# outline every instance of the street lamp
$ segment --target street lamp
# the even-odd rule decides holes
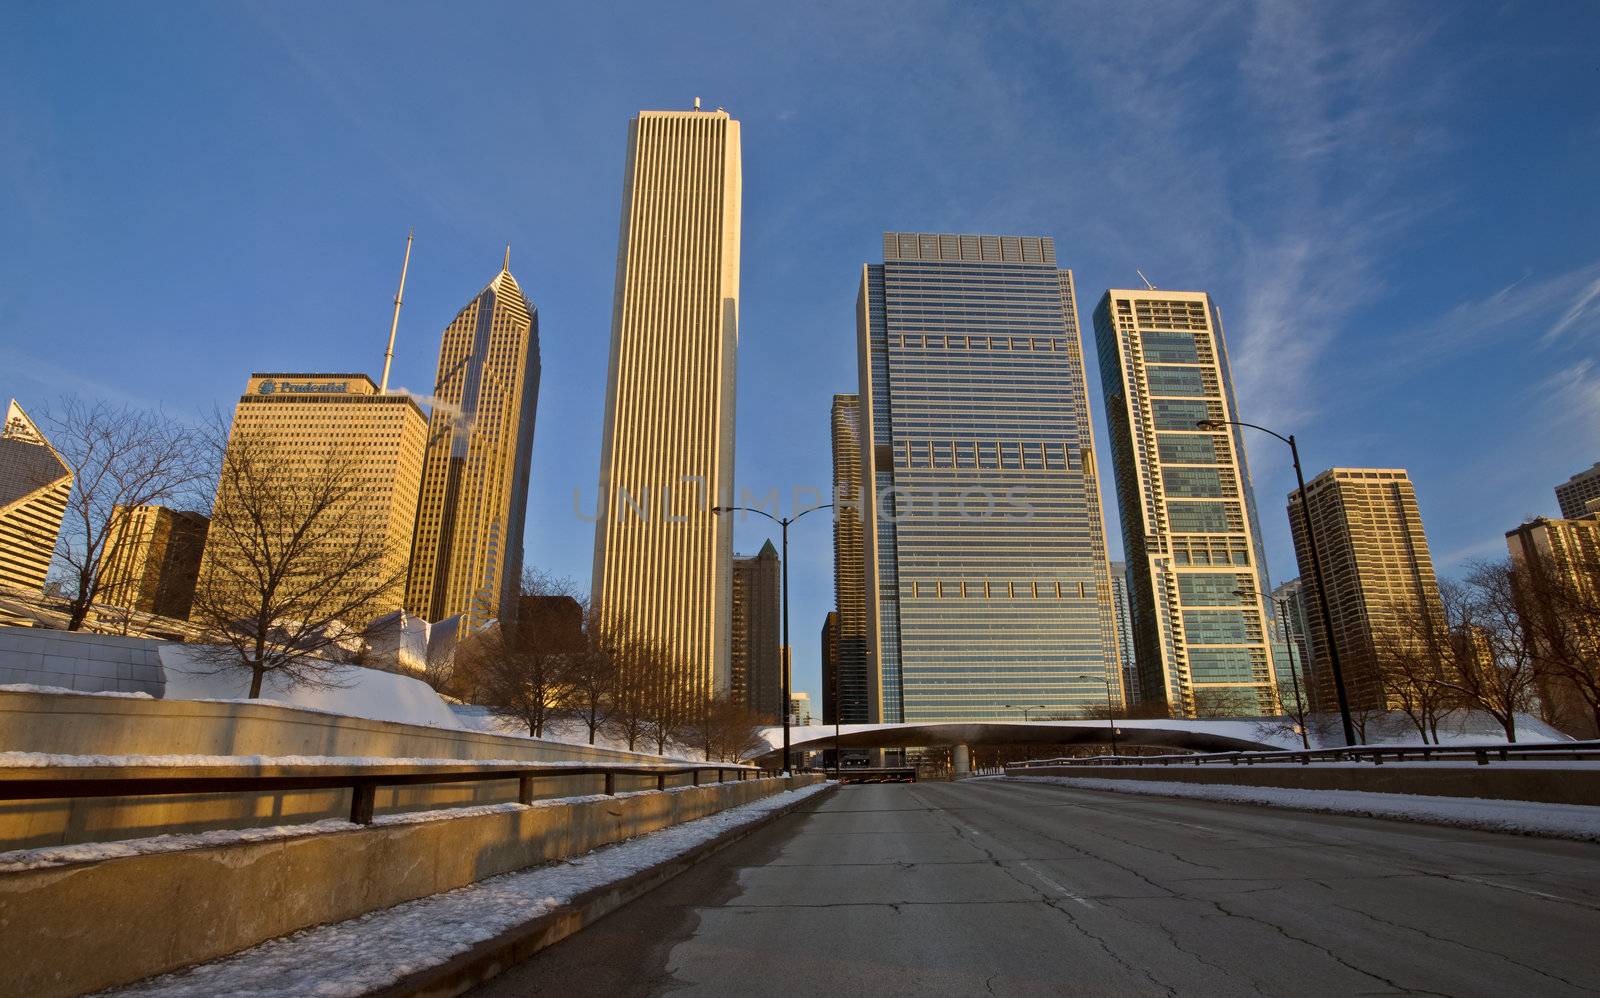
[[[1309,742],[1303,719],[1305,701],[1302,696],[1295,660],[1294,647],[1287,622],[1287,600],[1275,597],[1271,597],[1278,610],[1278,614],[1286,649],[1289,656],[1289,669],[1295,697],[1296,709],[1301,712],[1294,717],[1304,747],[1310,749]],[[1249,598],[1251,594],[1241,589],[1235,589],[1232,594],[1241,598]]]
[[[1194,424],[1200,430],[1217,431],[1228,425],[1257,429],[1281,440],[1289,446],[1297,480],[1298,494],[1318,596],[1318,602],[1329,654],[1329,658],[1346,744],[1352,746],[1356,744],[1355,735],[1328,603],[1328,597],[1306,496],[1305,483],[1294,435],[1285,436],[1259,425],[1239,421],[1205,419]]]
[[[819,509],[829,509],[833,507],[832,503],[806,508],[792,517],[776,517],[759,508],[736,506],[716,506],[712,508],[713,515],[738,511],[758,513],[779,524],[782,538],[782,639],[784,648],[792,656],[789,634],[789,583],[788,526],[811,511]],[[783,775],[790,775],[790,670],[788,661],[782,661]]]
[[[1038,709],[1043,710],[1048,708],[1044,705],[1023,706],[1007,704],[1002,706],[1006,709],[1018,709],[1024,712],[1024,722],[1031,721],[1029,714],[1031,710]]]
[[[1114,758],[1118,754],[1117,731],[1115,721],[1115,705],[1108,671],[1103,677],[1106,691],[1106,700],[1111,751]],[[1092,681],[1096,678],[1091,674],[1080,674],[1069,678]]]

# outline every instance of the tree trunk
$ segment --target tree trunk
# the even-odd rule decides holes
[[[260,697],[264,674],[264,670],[259,663],[252,664],[252,677],[249,695],[249,699],[256,699]]]

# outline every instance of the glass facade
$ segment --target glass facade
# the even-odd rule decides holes
[[[858,319],[862,352],[862,416],[873,444],[862,457],[875,491],[866,505],[870,630],[884,721],[918,722],[1016,718],[1020,707],[1045,708],[1034,716],[1064,715],[1122,697],[1113,604],[1093,452],[1094,445],[1071,274],[1057,268],[1051,239],[891,233],[885,237],[885,262],[865,268]]]
[[[1094,318],[1129,575],[1129,596],[1142,699],[1164,702],[1174,716],[1272,713],[1278,708],[1263,595],[1267,588],[1249,474],[1236,429],[1200,430],[1200,421],[1236,419],[1224,340],[1208,294],[1153,290],[1110,290],[1098,306]]]

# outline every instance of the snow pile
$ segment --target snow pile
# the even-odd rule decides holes
[[[491,878],[464,888],[409,902],[343,922],[312,928],[262,944],[228,957],[117,990],[113,994],[205,998],[220,994],[248,994],[260,998],[316,995],[322,998],[361,995],[438,964],[514,926],[548,912],[584,892],[627,877],[670,860],[726,832],[754,823],[773,811],[794,804],[826,788],[824,783],[772,796],[560,862]]]
[[[373,766],[433,766],[459,769],[474,768],[510,769],[570,769],[593,768],[598,764],[589,760],[464,759],[442,758],[361,756],[165,755],[87,755],[0,751],[0,767],[29,768],[54,767],[198,767],[329,766],[350,767]],[[642,761],[635,763],[615,763],[641,769],[676,769],[679,764]],[[723,768],[732,769],[735,764],[724,764]],[[701,764],[704,769],[717,764]]]
[[[330,675],[332,685],[317,687],[291,685],[279,674],[270,673],[265,677],[260,700],[342,715],[460,730],[464,729],[443,699],[427,684],[412,677],[355,666],[335,666]],[[247,701],[251,673],[242,667],[221,666],[204,658],[196,645],[165,644],[159,650],[166,682],[164,699]]]
[[[1600,842],[1600,807],[1533,802],[1336,790],[1309,790],[1157,781],[1086,778],[1004,776],[979,779],[1056,784],[1074,788],[1269,806],[1323,813],[1357,815],[1502,832]]]

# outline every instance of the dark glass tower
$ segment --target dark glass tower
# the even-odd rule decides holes
[[[863,474],[874,490],[864,507],[865,573],[877,716],[884,721],[916,722],[1019,718],[1022,708],[1044,708],[1034,716],[1059,716],[1122,701],[1122,687],[1082,349],[1071,272],[1058,268],[1051,238],[890,233],[884,237],[884,264],[865,267],[858,311]]]

